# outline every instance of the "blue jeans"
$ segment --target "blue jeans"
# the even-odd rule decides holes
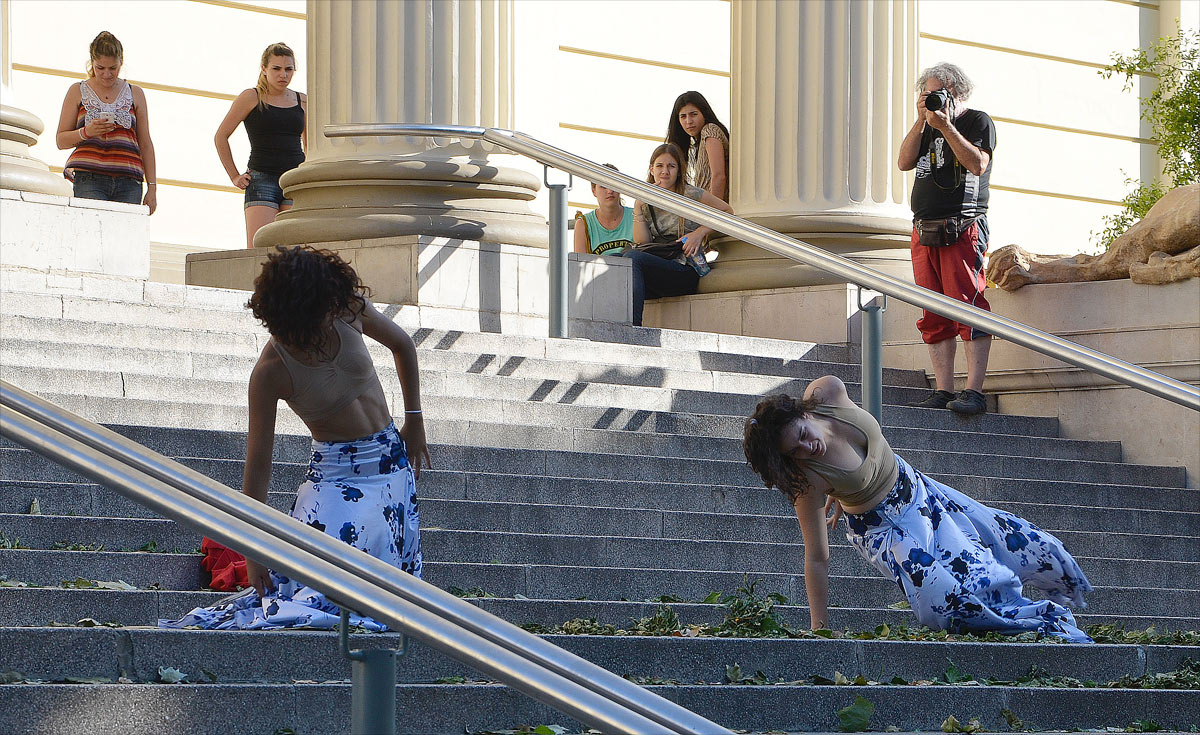
[[[244,208],[255,206],[266,206],[278,210],[283,206],[291,206],[293,201],[284,197],[282,189],[279,183],[280,175],[249,169],[247,172],[250,176],[250,182],[245,191]]]
[[[632,261],[633,315],[633,325],[641,326],[645,300],[673,296],[687,295],[697,293],[699,276],[691,266],[662,258],[636,249],[625,249],[621,256]]]
[[[130,177],[118,177],[85,170],[74,169],[73,196],[79,198],[118,202],[132,204],[142,204],[142,183]]]

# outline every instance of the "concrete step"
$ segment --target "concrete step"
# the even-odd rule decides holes
[[[661,569],[731,571],[752,574],[803,569],[803,549],[792,533],[779,535],[782,542],[644,537],[634,536],[476,530],[470,527],[478,505],[460,507],[468,512],[448,523],[454,530],[427,524],[422,533],[423,550],[428,559],[473,563],[542,564],[639,568],[652,558]],[[36,515],[0,515],[0,539],[22,548],[50,550],[57,549],[135,551],[152,544],[151,551],[189,553],[200,551],[201,534],[168,520],[97,518]],[[1073,549],[1093,584],[1200,588],[1200,561],[1141,560],[1110,556],[1113,547],[1103,535],[1087,532],[1055,532],[1082,542]],[[831,544],[831,574],[873,576],[875,571],[846,543],[836,538]],[[425,501],[427,519],[433,504],[435,519],[442,512],[437,501]]]
[[[837,712],[862,695],[875,705],[872,723],[916,731],[939,731],[942,721],[951,714],[978,716],[990,730],[1003,731],[1005,709],[1042,727],[1059,729],[1115,727],[1146,718],[1145,713],[1161,713],[1167,724],[1200,722],[1200,699],[1188,690],[1118,690],[940,686],[722,686],[686,684],[647,688],[721,724],[736,729],[834,731],[839,723]],[[241,735],[290,728],[303,735],[349,733],[350,685],[297,683],[293,684],[223,684],[166,686],[151,684],[54,684],[35,686],[12,685],[0,688],[0,706],[14,721],[31,723],[30,735],[62,732],[46,725],[68,718],[74,730],[99,735],[147,735],[165,732],[204,732],[213,735]],[[478,733],[530,723],[563,725],[578,733],[581,725],[505,687],[487,684],[417,684],[397,687],[397,733]],[[59,718],[44,718],[45,712],[58,712]]]
[[[436,469],[424,470],[419,486],[421,497],[511,502],[694,511],[789,515],[790,509],[779,493],[760,487],[711,486],[671,482],[589,479],[587,483],[565,481],[561,478]],[[1010,502],[1137,510],[1200,512],[1200,491],[1189,489],[998,478],[938,473],[934,477],[989,505]],[[0,480],[0,513],[26,513],[35,498],[47,514],[111,517],[154,517],[150,512],[106,489],[90,484],[27,480]],[[276,456],[294,456],[300,442],[288,441],[297,437],[276,437]],[[285,510],[289,507],[296,487],[288,486],[272,504]],[[1140,514],[1129,513],[1129,522],[1139,523]]]
[[[622,507],[620,497],[612,498],[609,506],[552,504],[545,502],[566,503],[562,498],[552,498],[552,490],[536,502],[520,502],[516,497],[481,500],[425,496],[422,490],[423,526],[461,530],[540,533],[552,528],[559,534],[651,538],[736,540],[772,543],[797,541],[795,518],[778,505],[766,513],[748,513],[734,504],[724,511]],[[1178,511],[1134,511],[1129,509],[1091,508],[998,501],[993,507],[1013,512],[1053,532],[1080,555],[1119,558],[1139,558],[1183,561],[1200,557],[1198,514]],[[164,539],[177,538],[170,546],[190,547],[191,534],[183,538],[175,525],[157,526],[129,520],[124,525],[61,515],[51,506],[42,506],[42,515],[30,515],[19,512],[1,516],[0,525],[10,536],[35,533],[48,540],[141,546],[141,534],[155,533]],[[289,511],[295,494],[285,491],[269,495],[272,506],[283,512]],[[61,494],[92,493],[86,486],[64,486]],[[1097,527],[1114,527],[1121,524],[1122,532],[1091,531]],[[102,518],[124,517],[122,512],[97,515]],[[16,511],[27,511],[29,507],[23,500]],[[50,538],[70,534],[73,538]],[[46,494],[48,504],[55,496]]]
[[[185,425],[192,428],[242,431],[246,430],[245,379],[185,380],[126,374],[95,386],[98,395],[81,396],[76,393],[32,390],[47,400],[99,423],[163,426]],[[681,412],[747,417],[761,397],[757,394],[730,394],[707,391],[674,390],[622,385],[464,375],[450,376],[440,373],[422,373],[422,397],[453,394],[521,402],[576,404],[609,410]],[[947,426],[968,430],[981,422],[982,416],[950,418],[953,412],[939,411]],[[280,431],[301,434],[304,428],[284,405],[280,404]],[[918,399],[929,392],[922,389],[895,388],[888,391],[900,403]],[[398,388],[388,395],[392,406],[402,405]],[[22,388],[30,384],[9,380]]]
[[[417,329],[414,334],[422,364],[432,360],[431,369],[508,374],[537,367],[559,369],[563,364],[574,363],[613,367],[634,367],[662,372],[715,372],[746,373],[761,376],[806,377],[823,363],[842,370],[852,356],[842,347],[794,343],[788,358],[691,350],[677,350],[581,340],[552,340],[483,333],[450,333],[443,330]],[[77,350],[86,350],[98,345],[139,350],[151,344],[155,350],[223,354],[254,359],[269,339],[265,329],[254,323],[250,330],[220,331],[199,324],[197,328],[143,325],[131,330],[128,325],[87,320],[35,318],[0,314],[0,332],[9,340],[32,340],[73,346]],[[887,369],[884,377],[902,385],[925,387],[926,381],[919,371]],[[390,353],[372,341],[368,344],[379,365],[391,365]]]
[[[667,408],[651,409],[644,402],[634,407],[591,405],[581,402],[585,388],[494,380],[495,395],[464,396],[439,392],[444,383],[440,374],[433,374],[434,386],[423,385],[423,403],[430,416],[490,416],[503,423],[583,427],[740,438],[746,414],[740,410],[731,414],[684,413]],[[171,411],[194,410],[182,402],[205,404],[205,408],[228,412],[229,405],[240,409],[236,415],[244,423],[245,380],[198,381],[96,370],[46,369],[7,364],[0,369],[6,380],[43,396],[68,396],[75,385],[90,385],[89,398],[126,398],[145,402],[172,396]],[[884,404],[884,427],[909,427],[1057,438],[1057,418],[993,414],[964,417],[949,411],[936,411],[895,404]],[[858,397],[861,388],[854,382],[846,385],[852,397]],[[400,388],[384,373],[394,394]],[[213,404],[214,395],[223,396],[227,403]],[[892,397],[889,388],[884,397]]]
[[[0,626],[44,626],[50,623],[71,624],[84,618],[91,618],[101,623],[113,622],[130,625],[148,625],[164,618],[175,619],[196,607],[212,605],[228,594],[223,592],[143,589],[128,591],[50,587],[0,587]],[[467,599],[473,604],[514,624],[535,624],[552,627],[576,619],[594,619],[602,623],[626,628],[632,620],[655,615],[662,603],[643,600],[551,600],[520,598],[485,597]],[[1153,626],[1160,631],[1200,630],[1200,618],[1191,613],[1183,616],[1155,615],[1155,611],[1143,610],[1130,615],[1099,613],[1091,607],[1075,616],[1080,625],[1105,624],[1121,626],[1124,630],[1139,631]],[[872,631],[879,625],[917,627],[912,612],[885,607],[853,607],[835,602],[829,610],[831,628],[835,630]],[[683,624],[719,625],[726,609],[713,604],[671,602],[668,606],[678,614]],[[774,607],[781,619],[796,627],[808,626],[809,610],[801,603]]]
[[[669,482],[645,483],[629,480],[595,480],[572,482],[557,478],[427,469],[423,472],[418,488],[421,498],[589,506],[682,511],[789,516],[790,509],[779,493],[761,488],[719,487]],[[1126,515],[1121,524],[1142,524],[1140,511],[1200,513],[1200,490],[1177,488],[1164,488],[1005,479],[955,475],[937,475],[938,479],[989,505],[1017,503],[1107,508]],[[26,514],[35,499],[45,514],[127,518],[157,517],[150,511],[105,488],[88,483],[0,480],[0,513]],[[295,487],[269,494],[270,505],[284,511],[291,508]],[[1039,520],[1039,525],[1059,526]],[[1147,532],[1155,533],[1152,523]]]
[[[667,594],[690,600],[701,600],[714,591],[735,590],[744,580],[745,572],[648,568],[425,561],[425,580],[441,587],[479,588],[496,596],[570,600],[582,597],[597,600],[647,599]],[[153,586],[172,589],[199,589],[208,582],[195,556],[187,554],[0,549],[0,565],[11,579],[47,587],[81,577],[90,580],[123,581],[140,588]],[[1098,614],[1132,616],[1153,612],[1166,617],[1192,616],[1200,606],[1200,590],[1122,586],[1114,587],[1098,586],[1088,597],[1089,608]],[[893,582],[877,577],[830,575],[831,599],[849,607],[885,607],[902,599]],[[796,572],[752,572],[760,582],[760,594],[779,593],[791,600],[806,600],[802,573]]]
[[[496,473],[510,473],[517,469],[523,474],[571,478],[620,479],[745,487],[758,487],[760,483],[745,461],[699,458],[643,457],[634,462],[613,463],[608,455],[552,450],[442,445],[434,438],[430,448],[435,467]],[[1027,458],[915,449],[899,446],[895,450],[915,467],[952,467],[960,474],[1028,479],[1072,480],[1108,484],[1132,484],[1183,487],[1185,479],[1185,468],[1060,459]],[[47,464],[24,449],[0,449],[0,480],[75,481],[75,475]],[[240,482],[242,461],[233,459],[183,458],[188,465],[228,486]],[[272,489],[281,490],[296,486],[303,472],[302,464],[275,462]],[[692,436],[693,446],[703,447],[708,439]]]
[[[454,414],[436,411],[436,398],[423,400],[429,416],[425,422],[427,436],[443,444],[513,448],[533,448],[643,456],[700,457],[737,461],[744,458],[741,437],[715,437],[707,433],[702,444],[695,441],[696,434],[626,430],[615,427],[583,427],[566,424],[542,425],[509,421],[490,413]],[[885,437],[896,447],[997,455],[1120,462],[1121,448],[1118,442],[1068,440],[1055,438],[984,434],[947,428],[884,427]],[[245,438],[243,434],[200,430],[181,431],[149,427],[113,426],[118,432],[154,450],[171,455],[238,459],[244,454]],[[305,462],[309,452],[307,438],[292,435],[283,442],[292,452],[277,451],[276,458]],[[456,419],[454,415],[479,416],[487,420]],[[7,442],[0,446],[17,446]]]
[[[11,316],[74,320],[130,326],[161,327],[177,330],[200,329],[262,334],[263,329],[244,306],[248,292],[150,283],[114,283],[111,279],[97,280],[83,276],[83,283],[77,288],[46,288],[45,282],[22,284],[0,269],[0,282],[6,295],[0,313]],[[595,323],[572,323],[572,340],[556,340],[530,336],[438,328],[438,310],[419,310],[415,307],[375,304],[380,311],[409,331],[420,346],[429,341],[436,349],[449,349],[458,346],[477,351],[552,357],[558,345],[592,342],[602,350],[612,345],[642,351],[641,356],[675,352],[703,355],[746,355],[790,361],[807,356],[838,361],[850,361],[856,348],[775,339]]]
[[[1054,675],[1101,682],[1174,671],[1200,656],[1199,647],[1124,645],[1068,645],[1052,643],[911,642],[872,640],[684,638],[635,636],[547,635],[544,640],[618,674],[682,681],[722,682],[727,664],[737,663],[748,675],[757,671],[790,681],[817,674],[831,678],[836,671],[852,679],[860,674],[876,681],[942,679],[950,663],[965,674],[1014,681],[1034,667]],[[220,683],[280,681],[279,659],[286,660],[314,681],[350,679],[350,663],[339,655],[336,631],[224,631],[168,630],[149,627],[35,628],[0,628],[0,647],[9,652],[4,665],[31,678],[46,679],[87,676],[155,681],[159,667],[171,667],[187,672],[211,671]],[[473,670],[420,643],[412,643],[396,669],[399,683],[428,683],[455,676],[478,678]],[[401,648],[399,634],[352,635],[351,648]]]

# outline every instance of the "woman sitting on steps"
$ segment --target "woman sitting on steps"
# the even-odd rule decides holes
[[[788,497],[799,520],[805,554],[804,577],[813,629],[828,626],[828,532],[845,513],[850,528],[846,538],[869,563],[900,586],[920,624],[956,633],[991,631],[1014,634],[1035,631],[1077,642],[1093,642],[1076,624],[1068,605],[1086,606],[1082,597],[1093,588],[1059,539],[1015,515],[988,507],[914,469],[892,451],[874,417],[850,401],[843,382],[832,375],[813,380],[800,402],[784,394],[763,399],[745,425],[744,450],[749,463],[769,487],[777,487]],[[1035,602],[1022,594],[1024,583],[1042,590],[1048,599]]]

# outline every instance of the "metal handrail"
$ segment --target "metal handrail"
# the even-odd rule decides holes
[[[816,247],[592,162],[519,132],[504,129],[467,126],[388,123],[326,125],[325,137],[373,137],[386,136],[482,139],[547,165],[687,218],[745,242],[820,269],[861,287],[868,288],[1003,338],[1030,349],[1200,412],[1200,389],[1193,386],[1012,320],[892,277]]]
[[[193,528],[323,592],[356,611],[367,614],[553,708],[605,732],[671,734],[730,733],[725,729],[686,709],[367,554],[348,554],[346,544],[245,496],[173,460],[0,379],[0,434],[88,477],[161,514]]]

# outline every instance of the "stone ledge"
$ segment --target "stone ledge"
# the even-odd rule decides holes
[[[0,199],[0,219],[4,224],[0,234],[0,264],[53,272],[101,274],[146,279],[149,274],[149,242],[147,208],[142,206],[19,191],[19,197],[5,196]]]
[[[549,307],[548,252],[542,248],[407,234],[403,236],[317,244],[335,251],[356,269],[379,303],[415,305],[423,309],[457,310],[463,313],[453,320],[457,327],[498,332],[507,322],[520,334],[540,323],[532,333],[544,333]],[[623,259],[583,254],[567,253],[569,317],[574,320],[630,324],[632,317],[631,286],[631,264]],[[250,290],[269,249],[267,248],[187,254],[186,281],[193,285]]]

